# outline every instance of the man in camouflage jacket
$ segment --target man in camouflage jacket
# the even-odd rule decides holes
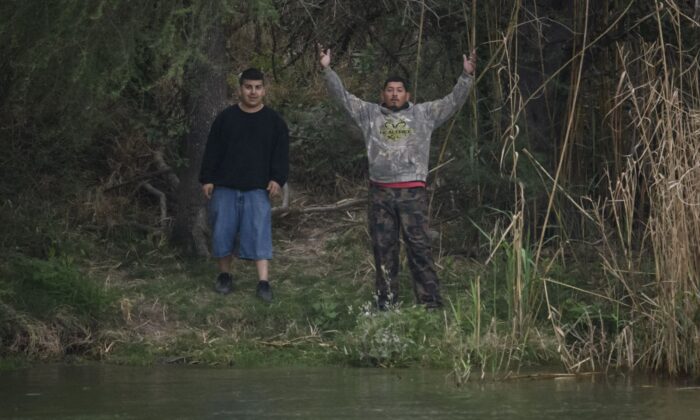
[[[430,143],[432,132],[457,112],[465,102],[473,83],[473,76],[476,66],[476,53],[472,51],[469,58],[463,55],[463,71],[451,93],[441,99],[419,104],[411,104],[407,81],[400,77],[391,77],[387,80],[381,93],[383,103],[379,104],[364,101],[346,91],[340,78],[330,67],[331,57],[330,50],[319,49],[320,62],[329,92],[342,106],[362,131],[368,155],[370,181],[368,219],[376,267],[377,304],[380,310],[385,310],[387,306],[398,302],[399,232],[403,235],[416,298],[419,302],[430,308],[440,307],[442,303],[439,290],[439,283],[432,256],[428,228],[428,201],[425,187],[428,173]]]

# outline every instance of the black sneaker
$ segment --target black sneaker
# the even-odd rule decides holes
[[[221,294],[226,295],[232,292],[233,286],[233,279],[231,274],[227,273],[220,273],[217,277],[215,287],[216,292]]]
[[[272,292],[271,287],[268,281],[259,281],[257,285],[256,292],[256,296],[262,300],[269,303],[273,300],[273,296]]]
[[[440,297],[434,298],[436,297],[432,298],[434,299],[424,302],[425,309],[429,311],[438,310],[442,309],[443,305],[441,300]]]
[[[377,299],[377,309],[378,309],[383,312],[390,308],[386,307],[389,303],[389,299],[386,298],[386,296],[378,296]]]

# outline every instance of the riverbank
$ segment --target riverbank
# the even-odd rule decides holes
[[[234,294],[222,297],[211,290],[216,273],[214,261],[185,261],[154,254],[108,275],[110,287],[120,291],[119,305],[124,328],[104,331],[101,358],[110,362],[131,364],[182,363],[249,367],[299,365],[303,366],[340,365],[396,367],[413,366],[450,368],[468,365],[473,357],[478,358],[474,332],[476,310],[470,307],[475,300],[469,293],[478,269],[475,263],[464,259],[444,256],[437,259],[446,305],[443,311],[428,312],[415,305],[408,270],[404,266],[401,276],[401,305],[385,313],[376,312],[373,301],[374,273],[362,208],[349,212],[346,220],[282,218],[276,221],[276,255],[272,267],[272,281],[275,297],[273,304],[265,304],[254,297],[256,274],[253,264],[237,261]],[[528,364],[556,360],[553,339],[542,338],[539,343],[529,343],[528,350],[518,355],[520,362]],[[491,342],[481,343],[482,352],[495,360],[513,351],[502,337],[508,334],[505,325],[492,325]]]
[[[282,216],[275,219],[275,257],[270,270],[275,299],[268,305],[254,297],[256,275],[253,263],[235,262],[235,291],[228,297],[213,293],[213,281],[217,273],[213,259],[184,259],[167,246],[152,239],[136,241],[127,249],[117,248],[117,242],[86,243],[82,259],[53,255],[47,261],[15,263],[5,268],[5,273],[23,279],[6,286],[4,312],[3,355],[25,356],[30,360],[60,360],[66,357],[132,365],[187,364],[246,367],[278,366],[323,366],[436,367],[454,369],[465,380],[473,370],[499,372],[518,369],[520,365],[557,364],[556,342],[544,324],[530,330],[537,333],[524,337],[514,336],[511,324],[495,316],[508,316],[510,303],[502,291],[508,286],[502,271],[484,267],[475,259],[449,254],[436,243],[436,260],[446,304],[442,311],[429,311],[415,305],[407,266],[401,269],[401,304],[387,312],[376,312],[372,299],[374,271],[363,214],[363,207],[348,210],[344,216]],[[55,300],[39,302],[42,308],[16,300],[50,294]],[[44,290],[28,290],[16,284],[31,284]],[[474,295],[481,278],[480,298]],[[14,296],[17,305],[7,305]]]

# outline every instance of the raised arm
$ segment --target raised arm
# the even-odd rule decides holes
[[[364,115],[371,104],[360,99],[348,92],[345,88],[339,76],[330,68],[331,58],[331,49],[324,50],[319,44],[319,55],[320,63],[322,67],[325,80],[330,95],[341,104],[348,114],[359,124]]]
[[[421,104],[418,106],[424,108],[426,115],[435,122],[436,127],[442,124],[455,114],[459,110],[466,100],[472,87],[474,74],[476,69],[476,62],[477,58],[475,50],[472,50],[469,57],[463,54],[463,71],[454,87],[450,93],[441,99]]]

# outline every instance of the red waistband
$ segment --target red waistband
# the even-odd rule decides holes
[[[384,188],[395,188],[399,189],[414,188],[426,188],[426,183],[422,181],[409,181],[403,182],[387,183],[383,183],[374,181],[370,181],[371,185]]]

